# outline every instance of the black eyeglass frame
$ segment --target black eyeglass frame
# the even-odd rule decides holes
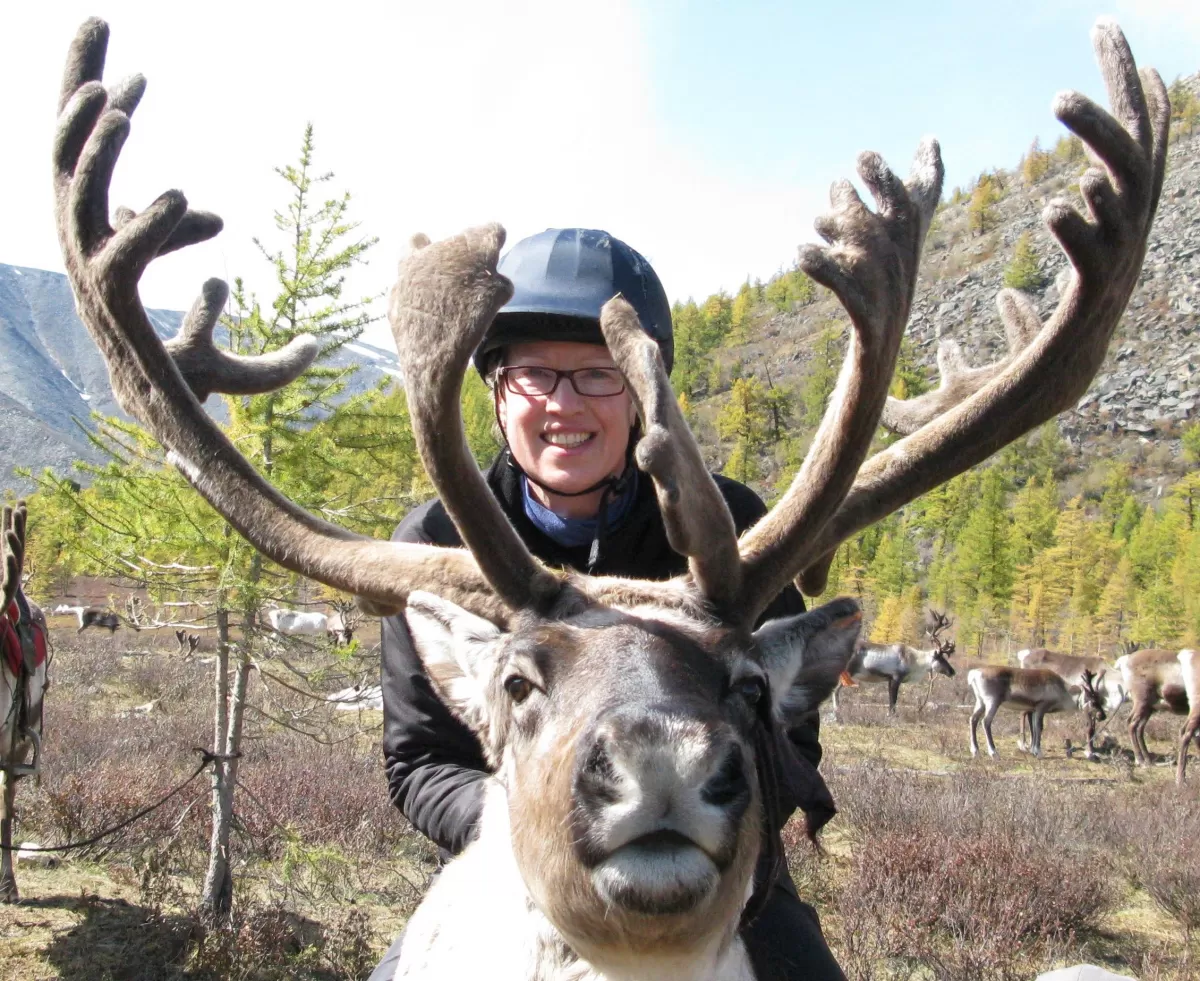
[[[559,386],[563,378],[567,378],[577,395],[584,398],[603,398],[614,397],[624,393],[627,387],[624,377],[616,367],[587,367],[575,369],[560,370],[541,365],[511,365],[502,367],[497,370],[497,379],[509,393],[525,397],[543,398],[552,396]],[[617,391],[601,395],[582,392],[579,388],[574,376],[578,373],[595,371],[613,372],[621,381],[621,387]],[[548,391],[535,393],[523,391],[514,388],[509,374],[523,369],[533,369],[555,373],[555,382]]]

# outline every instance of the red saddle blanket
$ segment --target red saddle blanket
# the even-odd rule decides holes
[[[20,618],[20,611],[15,599],[0,617],[0,657],[3,657],[9,670],[15,675],[20,674],[24,658],[19,634],[16,626]],[[34,639],[35,653],[35,666],[40,666],[46,659],[46,639],[42,631],[36,623],[31,623],[30,627]]]

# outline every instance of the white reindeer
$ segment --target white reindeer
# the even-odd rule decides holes
[[[861,682],[875,683],[886,681],[888,685],[889,713],[894,714],[901,685],[908,682],[917,682],[935,673],[954,678],[955,671],[949,660],[955,649],[954,641],[938,637],[941,631],[948,628],[951,622],[947,616],[936,611],[930,611],[933,625],[927,629],[927,635],[935,646],[930,650],[920,650],[900,643],[888,644],[860,643],[833,695],[835,714],[839,706],[841,688],[853,686]]]
[[[298,376],[318,353],[311,337],[260,358],[236,358],[216,349],[211,338],[228,289],[210,280],[176,338],[165,344],[156,335],[138,296],[138,278],[155,255],[213,237],[221,223],[169,190],[140,215],[122,210],[110,227],[107,187],[144,85],[139,76],[106,90],[99,84],[108,27],[91,20],[79,31],[68,58],[53,158],[59,238],[81,319],[99,344],[121,407],[152,431],[186,479],[252,544],[284,567],[352,595],[377,615],[404,611],[433,685],[481,739],[495,768],[477,841],[443,873],[411,920],[397,976],[408,979],[489,978],[516,981],[752,981],[754,974],[738,928],[765,893],[752,875],[757,859],[778,857],[779,841],[762,827],[773,796],[775,713],[813,708],[831,691],[858,635],[855,603],[841,599],[806,614],[753,626],[778,592],[799,575],[809,595],[821,594],[833,552],[849,537],[1052,418],[1087,391],[1139,276],[1165,165],[1170,106],[1160,78],[1137,71],[1120,29],[1105,21],[1095,31],[1097,52],[1119,119],[1075,93],[1059,96],[1056,111],[1106,165],[1079,178],[1092,218],[1055,203],[1046,216],[1075,269],[1045,325],[1030,300],[1008,290],[999,298],[1011,355],[989,367],[969,369],[952,352],[939,359],[943,384],[915,400],[888,400],[887,391],[910,312],[923,240],[941,195],[942,167],[936,142],[923,144],[910,180],[902,183],[874,153],[862,156],[858,172],[878,205],[868,210],[848,182],[835,187],[832,212],[817,223],[829,247],[804,247],[800,265],[847,307],[852,327],[842,372],[807,458],[779,504],[741,539],[670,388],[661,355],[624,298],[613,298],[600,314],[605,340],[634,397],[644,431],[635,459],[655,488],[671,544],[688,559],[689,573],[666,583],[595,577],[548,569],[533,557],[506,519],[472,459],[462,428],[459,398],[472,353],[512,289],[496,268],[505,232],[494,224],[433,244],[421,235],[402,265],[389,305],[418,451],[466,549],[373,541],[335,527],[282,497],[242,456],[200,407],[207,394],[273,391]],[[904,437],[865,460],[881,420]]]
[[[272,629],[282,634],[292,636],[317,636],[326,634],[328,630],[328,618],[324,613],[272,608],[266,612],[267,621]]]

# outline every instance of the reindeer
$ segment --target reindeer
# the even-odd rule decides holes
[[[97,607],[83,606],[74,606],[63,604],[58,606],[53,610],[53,614],[75,614],[78,622],[77,636],[90,627],[96,627],[109,629],[111,637],[121,625],[120,617],[116,612]]]
[[[1095,686],[1095,674],[1085,671],[1078,686],[1073,688],[1056,673],[1046,668],[1016,668],[992,665],[972,669],[967,674],[968,686],[977,700],[970,721],[970,745],[972,758],[978,755],[977,731],[979,720],[983,720],[989,756],[996,759],[997,753],[992,734],[991,723],[1000,707],[1005,706],[1022,712],[1021,729],[1018,747],[1022,752],[1026,749],[1025,730],[1027,724],[1030,731],[1029,749],[1035,757],[1041,758],[1041,739],[1044,715],[1078,708],[1102,722],[1106,717],[1103,700]],[[1089,720],[1089,745],[1092,739],[1094,723]]]
[[[12,825],[14,813],[16,782],[20,777],[39,773],[43,696],[48,685],[47,628],[42,611],[22,594],[21,582],[26,536],[26,509],[22,501],[15,509],[5,505],[0,523],[0,679],[0,902],[15,903],[19,897],[13,869]],[[32,763],[25,762],[32,751]]]
[[[331,603],[335,611],[328,621],[328,634],[331,641],[338,647],[346,647],[351,643],[354,633],[363,617],[353,602],[343,600],[336,600]]]
[[[1118,669],[1099,657],[1058,654],[1042,648],[1019,650],[1016,656],[1022,668],[1046,668],[1059,675],[1069,686],[1080,687],[1084,673],[1090,671],[1096,678],[1096,688],[1102,694],[1106,715],[1113,718],[1128,697]],[[1088,759],[1095,759],[1094,741],[1095,731],[1094,719],[1089,716],[1086,753]]]
[[[833,698],[835,713],[838,709],[840,688],[855,685],[860,682],[888,682],[889,714],[894,714],[901,683],[919,681],[935,673],[954,678],[955,671],[949,660],[955,649],[954,641],[939,638],[939,633],[951,625],[950,619],[944,614],[930,610],[932,625],[926,632],[934,646],[933,650],[919,650],[900,643],[884,645],[861,642],[841,678],[839,687],[835,688]]]
[[[1185,683],[1184,665],[1177,651],[1151,648],[1124,655],[1117,660],[1116,665],[1131,700],[1129,730],[1137,765],[1151,765],[1152,758],[1145,741],[1145,730],[1151,716],[1158,711],[1166,711],[1176,715],[1189,715],[1189,704],[1194,706]],[[1182,760],[1176,775],[1182,781],[1186,762]],[[1187,742],[1181,740],[1181,750],[1186,748]],[[1183,730],[1188,732],[1188,723]]]
[[[1169,124],[1167,94],[1157,73],[1138,74],[1122,33],[1106,21],[1093,34],[1116,118],[1077,93],[1058,96],[1055,113],[1090,145],[1101,165],[1079,179],[1090,218],[1057,201],[1044,214],[1072,264],[1057,310],[1043,326],[1030,299],[1009,290],[999,296],[1011,354],[989,367],[970,369],[944,347],[940,388],[905,402],[886,395],[910,312],[922,245],[941,192],[943,170],[936,141],[923,143],[908,181],[899,180],[875,153],[859,156],[859,175],[877,203],[869,210],[848,181],[834,185],[831,212],[816,223],[828,246],[804,246],[800,267],[839,297],[853,326],[839,380],[805,462],[779,504],[740,539],[672,392],[658,350],[623,297],[610,299],[600,318],[606,342],[634,397],[644,432],[634,456],[656,491],[671,543],[689,561],[686,575],[664,582],[595,577],[547,568],[536,560],[504,517],[469,453],[458,400],[472,353],[512,289],[496,269],[505,231],[485,225],[436,243],[417,235],[390,294],[389,317],[402,362],[416,445],[436,491],[462,536],[464,550],[370,540],[328,523],[281,496],[243,457],[200,407],[208,394],[274,391],[302,373],[318,351],[304,336],[265,356],[239,359],[216,349],[212,337],[228,288],[210,279],[175,339],[162,343],[143,309],[137,282],[156,255],[214,237],[222,223],[169,190],[140,213],[108,207],[108,185],[145,83],[139,76],[105,90],[101,82],[108,27],[94,19],[81,28],[68,54],[53,155],[57,231],[80,315],[107,362],[118,403],[162,442],[168,459],[237,531],[274,563],[356,597],[370,615],[404,614],[434,689],[477,734],[493,765],[477,839],[444,870],[409,923],[397,978],[499,977],[527,981],[672,978],[749,980],[755,977],[738,928],[762,906],[772,877],[753,870],[780,868],[777,728],[786,713],[811,711],[831,692],[856,643],[861,616],[853,600],[835,600],[811,612],[754,626],[771,599],[798,575],[808,595],[820,595],[838,544],[1073,405],[1089,386],[1138,278],[1161,187]],[[866,458],[881,419],[904,437]]]
[[[318,636],[328,632],[328,617],[322,613],[274,608],[266,611],[266,618],[270,627],[277,632],[289,636]]]
[[[1183,684],[1190,709],[1187,720],[1181,730],[1177,764],[1176,783],[1182,787],[1185,779],[1188,751],[1190,742],[1195,739],[1200,746],[1200,653],[1192,649],[1184,649],[1179,652],[1177,659],[1180,665]]]

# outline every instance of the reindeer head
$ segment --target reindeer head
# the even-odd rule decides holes
[[[1077,703],[1080,709],[1093,718],[1102,722],[1107,718],[1106,699],[1103,685],[1104,681],[1104,671],[1097,674],[1085,669],[1082,674],[1077,699]]]
[[[945,614],[930,609],[930,617],[933,624],[927,630],[927,635],[935,646],[931,656],[931,671],[949,677],[955,677],[955,670],[949,660],[956,650],[955,642],[950,639],[939,638],[939,633],[953,624],[950,618]]]
[[[486,225],[434,244],[418,235],[388,303],[419,454],[467,550],[367,540],[306,512],[273,489],[208,418],[199,403],[210,393],[249,394],[277,389],[303,372],[318,350],[305,336],[266,356],[242,359],[217,350],[211,337],[228,289],[210,279],[175,340],[162,344],[137,293],[140,276],[155,256],[213,237],[222,227],[215,215],[190,211],[181,192],[167,191],[141,213],[108,209],[109,182],[146,83],[139,75],[107,90],[100,83],[108,34],[102,21],[88,21],[76,36],[65,70],[53,156],[59,238],[79,313],[105,358],[119,404],[152,432],[187,479],[252,544],[279,565],[350,594],[375,615],[404,610],[435,685],[485,742],[507,790],[514,852],[535,900],[581,947],[670,947],[706,931],[734,929],[724,916],[741,905],[758,845],[764,756],[751,737],[769,709],[811,707],[832,688],[857,632],[857,609],[850,600],[751,630],[775,595],[799,575],[809,595],[821,594],[833,552],[846,539],[1076,403],[1103,361],[1109,340],[1136,284],[1162,183],[1169,119],[1166,91],[1155,72],[1139,76],[1120,29],[1104,21],[1093,36],[1118,119],[1078,94],[1060,95],[1055,111],[1102,162],[1078,181],[1091,219],[1056,201],[1044,213],[1074,269],[1055,312],[1044,325],[1028,297],[1006,290],[998,298],[1012,353],[994,366],[968,370],[950,346],[939,355],[942,387],[915,400],[888,400],[887,391],[910,312],[923,241],[941,194],[942,165],[936,141],[922,144],[909,180],[901,181],[875,153],[859,157],[859,175],[877,204],[871,211],[848,181],[834,185],[831,212],[816,223],[828,246],[802,248],[800,267],[839,298],[853,326],[839,380],[804,463],[782,501],[741,539],[670,388],[658,349],[620,296],[604,306],[600,328],[634,396],[644,432],[635,461],[653,482],[671,546],[688,559],[689,573],[667,583],[567,575],[538,564],[506,519],[475,465],[463,434],[459,397],[472,354],[512,287],[496,269],[505,231]],[[907,435],[864,462],[880,421]]]
[[[696,934],[736,921],[760,847],[762,792],[756,763],[759,732],[786,696],[791,710],[814,709],[832,688],[857,639],[861,615],[853,601],[839,600],[806,614],[771,623],[752,634],[656,612],[592,609],[560,621],[524,616],[510,632],[430,594],[413,593],[405,615],[417,650],[440,695],[479,736],[507,792],[514,852],[536,904],[579,950],[620,943],[663,950],[663,943],[693,943]]]

